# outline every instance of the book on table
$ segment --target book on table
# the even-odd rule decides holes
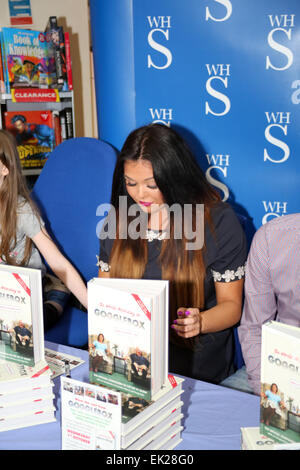
[[[0,361],[13,362],[27,366],[32,366],[40,361],[44,359],[44,338],[42,288],[41,271],[37,269],[0,264]]]
[[[89,378],[91,383],[108,387],[128,395],[137,397],[147,402],[168,382],[168,281],[154,280],[109,279],[95,278],[88,282],[88,324],[89,346]]]
[[[300,328],[293,326],[273,321],[270,321],[262,326],[261,369],[261,393],[260,416],[260,430],[261,434],[268,436],[274,441],[281,444],[300,443]]]
[[[168,386],[164,387],[157,396],[155,400],[144,409],[132,410],[135,414],[130,418],[123,415],[124,405],[127,399],[124,395],[107,388],[64,377],[61,377],[62,401],[62,445],[63,449],[133,450],[174,448],[180,441],[182,428],[181,421],[183,417],[182,408],[183,379],[173,376]]]
[[[42,288],[41,271],[36,269],[0,264],[0,432],[55,421],[55,413],[52,374],[51,370],[45,359],[44,342]]]
[[[269,437],[261,434],[259,426],[255,427],[245,427],[241,428],[241,450],[273,450],[300,450],[300,444],[296,442],[282,444],[277,442],[273,440]]]
[[[255,427],[245,427],[241,428],[241,450],[273,450],[274,445],[274,441],[265,435],[261,434],[259,426]]]
[[[47,363],[42,360],[33,367],[13,362],[0,362],[0,432],[51,422],[56,420],[54,403],[53,384],[51,379],[52,373]]]

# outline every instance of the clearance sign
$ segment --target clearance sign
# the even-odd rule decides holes
[[[59,93],[57,89],[37,89],[28,88],[24,89],[11,89],[12,97],[12,101],[15,102],[60,102]]]

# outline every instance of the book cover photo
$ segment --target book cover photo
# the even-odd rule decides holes
[[[48,110],[34,110],[30,111],[8,111],[4,113],[4,128],[13,134],[16,140],[17,146],[22,168],[25,169],[42,168],[50,155],[56,144],[55,142],[54,117],[52,112]]]
[[[99,297],[99,287],[89,283],[89,357],[90,383],[111,387],[125,393],[130,393],[148,401],[151,397],[151,362],[150,339],[150,313],[152,309],[150,299],[145,296],[142,300],[144,310],[134,296],[126,292],[118,291],[117,299],[110,288],[103,287]]]
[[[260,418],[260,430],[261,434],[268,436],[276,442],[284,444],[298,442],[300,442],[300,328],[295,327],[272,321],[262,326],[262,334],[261,371],[261,395]]]
[[[33,337],[31,309],[30,281],[29,276],[14,273],[5,273],[0,270],[0,360],[6,360],[29,366],[34,366],[34,360]]]

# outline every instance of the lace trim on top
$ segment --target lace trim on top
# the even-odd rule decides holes
[[[244,266],[240,266],[235,270],[227,270],[223,273],[222,273],[212,270],[212,274],[215,282],[225,281],[226,282],[230,282],[238,279],[242,279],[245,275],[245,270],[246,264],[242,265]]]
[[[157,239],[158,240],[164,240],[167,234],[167,232],[156,231],[154,230],[148,229],[146,232],[146,238],[148,242],[150,242]]]
[[[109,272],[110,270],[110,265],[99,259],[99,256],[96,255],[97,259],[96,267],[97,265],[100,268],[101,272]]]

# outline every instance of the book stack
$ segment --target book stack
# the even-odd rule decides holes
[[[257,428],[242,428],[242,441],[251,449],[261,445],[259,448],[276,450],[283,449],[300,449],[300,328],[270,320],[262,326],[261,369],[260,423]],[[267,441],[269,446],[260,444]],[[260,436],[265,436],[263,440]]]
[[[139,400],[133,397],[125,402],[123,397],[122,416],[121,448],[125,450],[170,450],[175,448],[181,441],[181,432],[183,428],[180,421],[183,419],[182,408],[183,379],[175,376],[169,376],[169,383],[165,385],[150,403],[144,404],[144,408],[139,408]]]
[[[140,400],[132,397],[129,403],[124,403],[124,398],[120,392],[104,387],[83,382],[62,376],[61,381],[62,425],[62,450],[150,450],[158,449],[170,450],[175,448],[181,441],[181,420],[183,416],[181,412],[182,402],[181,396],[183,392],[182,387],[183,380],[178,377],[170,377],[169,385],[164,386],[151,403],[141,405]],[[133,414],[129,417],[127,410],[124,417],[123,408],[128,407]]]
[[[45,359],[44,347],[42,293],[41,270],[16,266],[1,265],[0,267],[0,431],[4,431],[32,425],[50,422],[55,420],[55,414],[53,388],[51,377],[52,373]]]
[[[62,377],[62,449],[169,450],[173,449],[181,442],[182,422],[183,415],[182,410],[183,378],[168,374],[168,281],[159,280],[113,279],[95,278],[88,282],[88,323],[89,345],[89,384]]]
[[[172,449],[181,441],[182,402],[181,397],[183,379],[168,375],[168,281],[94,278],[88,284],[89,375],[90,383],[110,388],[121,393],[122,399],[122,429],[121,448],[129,450]]]
[[[55,421],[55,408],[53,402],[54,398],[53,389],[53,384],[51,380],[51,371],[46,362],[40,361],[36,366],[32,367],[6,362],[0,363],[0,431],[4,431],[36,425]]]

